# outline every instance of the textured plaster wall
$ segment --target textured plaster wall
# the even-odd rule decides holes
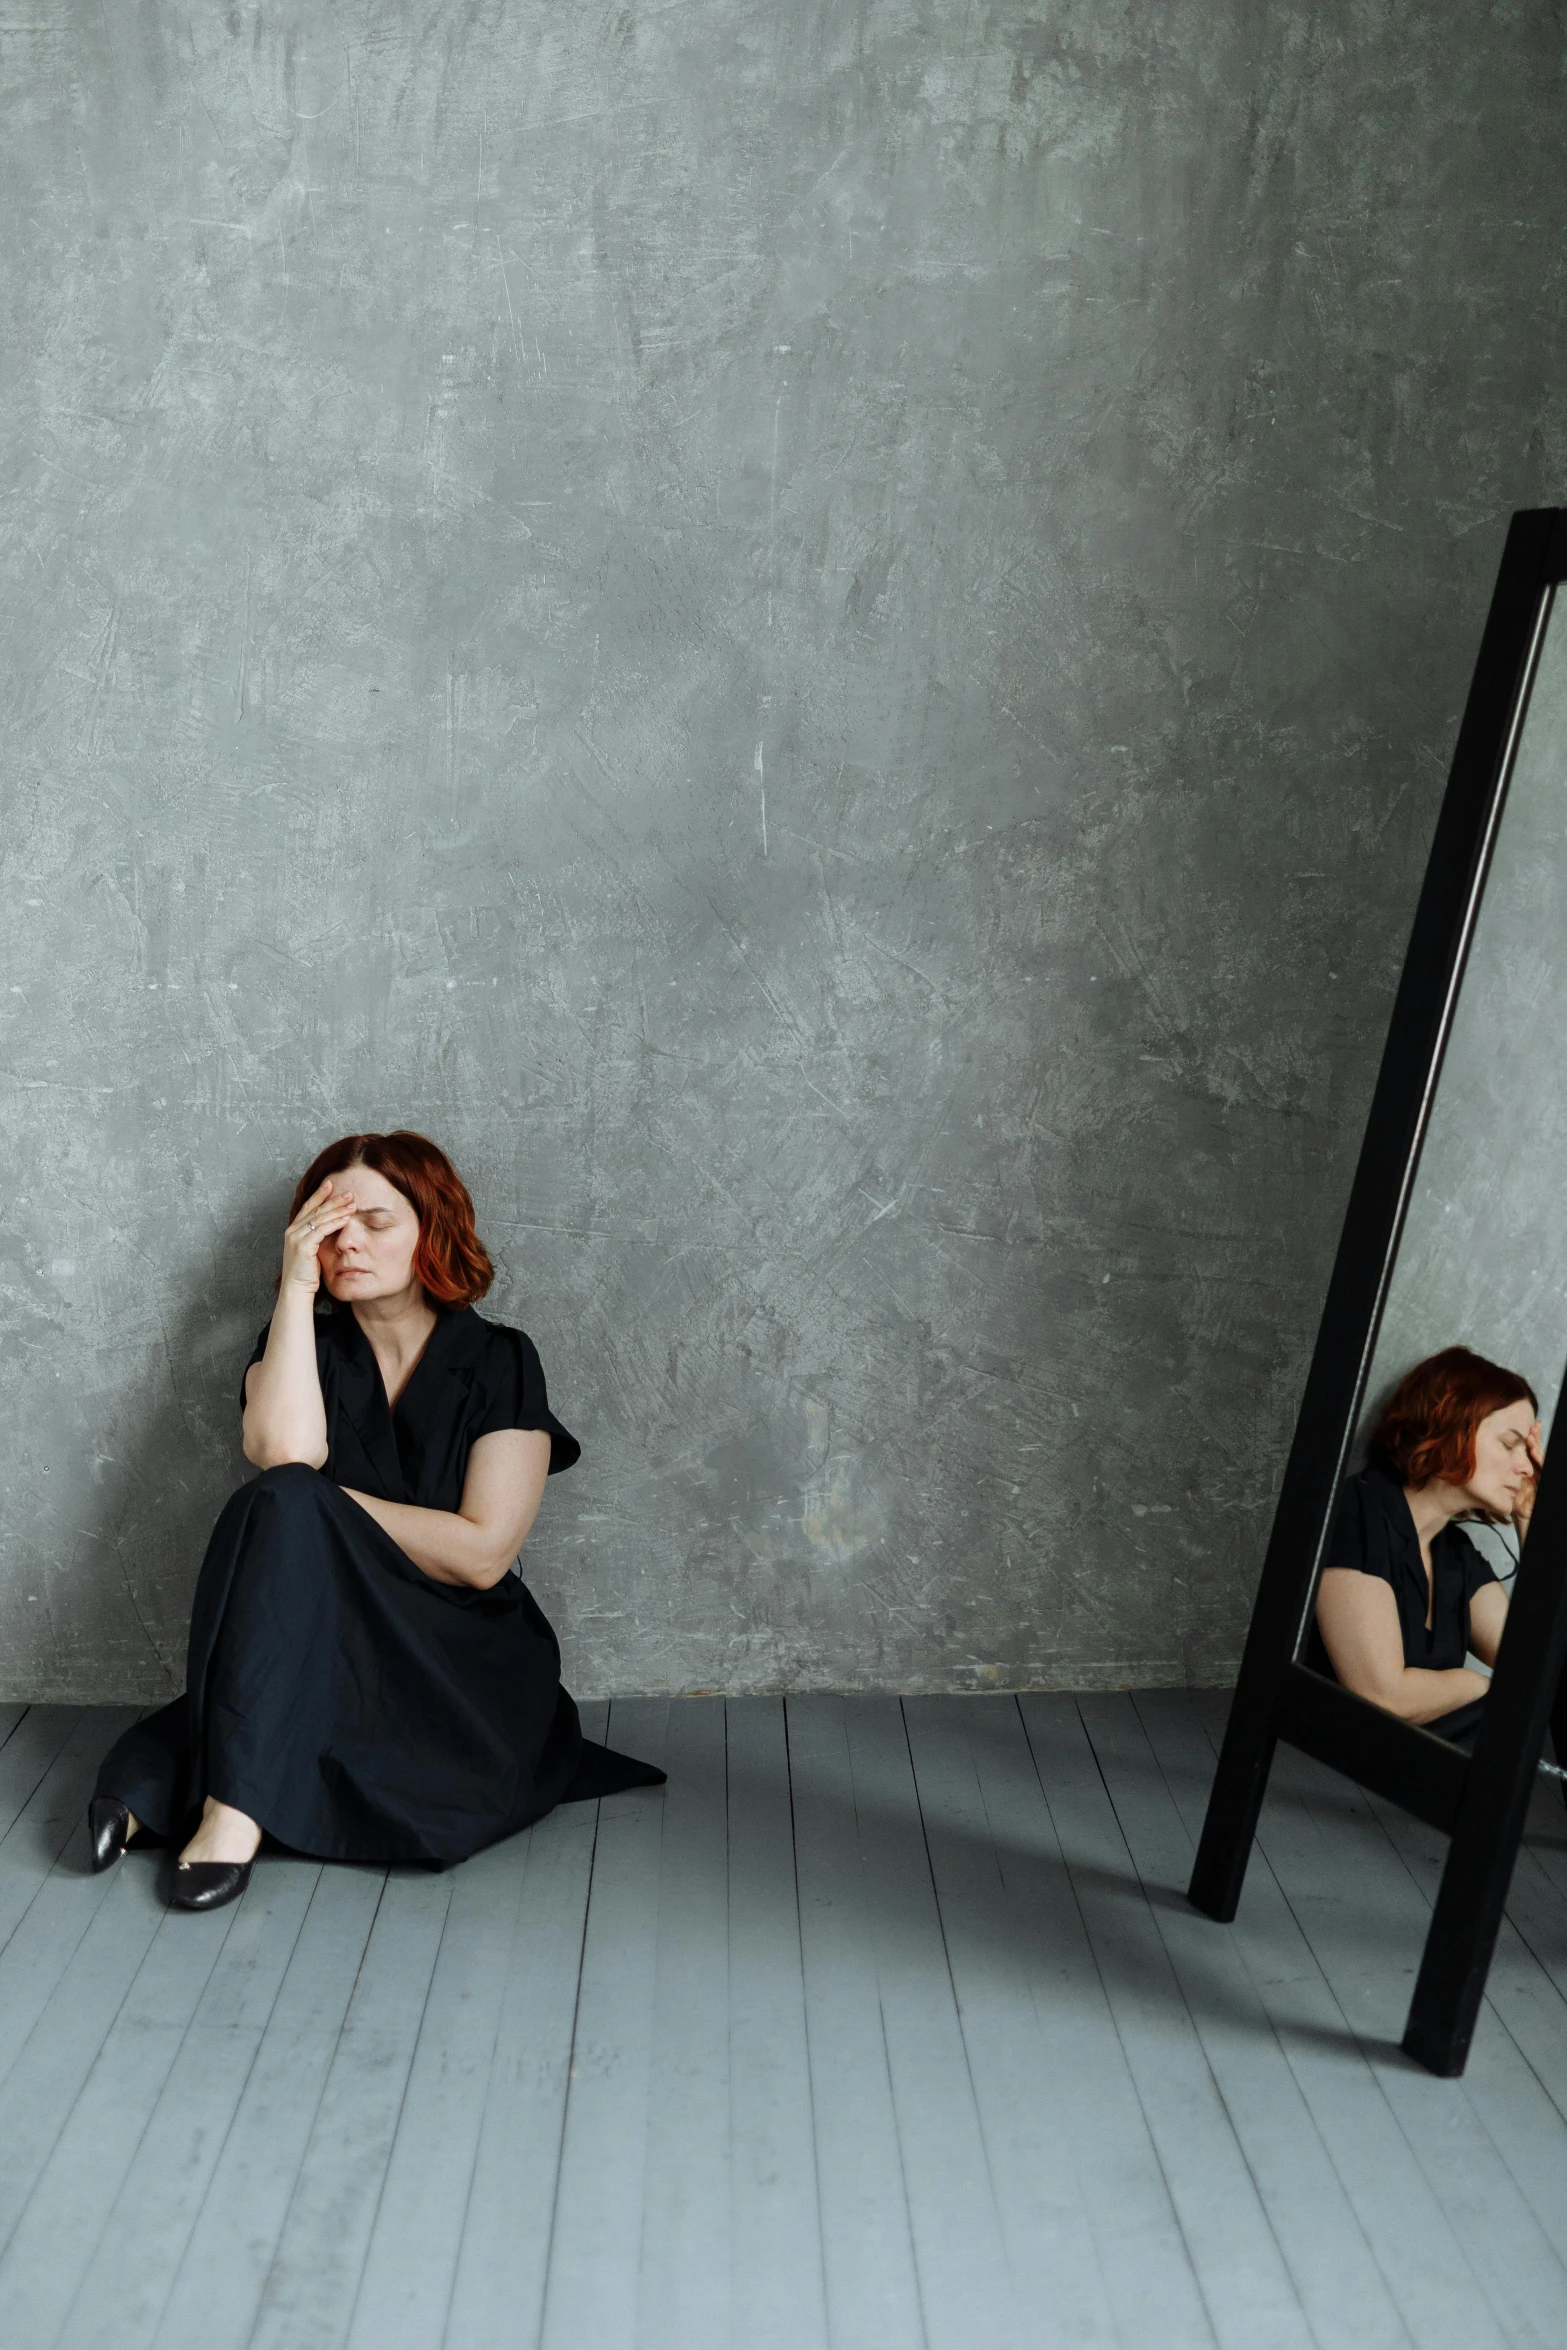
[[[11,1694],[156,1697],[179,1684],[185,1615],[208,1521],[239,1471],[233,1402],[295,1171],[335,1131],[405,1121],[438,1136],[470,1175],[502,1272],[495,1308],[534,1332],[585,1461],[553,1488],[527,1561],[580,1691],[1214,1681],[1237,1655],[1407,925],[1507,512],[1566,492],[1560,15],[1534,6],[1167,4],[545,6],[538,0],[181,8],[49,1],[0,23],[0,740],[5,795],[4,1684]]]

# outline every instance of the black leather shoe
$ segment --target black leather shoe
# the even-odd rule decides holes
[[[176,1910],[199,1912],[214,1910],[235,1900],[244,1892],[251,1878],[253,1863],[181,1863],[176,1867],[169,1907]]]
[[[130,1815],[127,1806],[114,1797],[94,1797],[90,1802],[88,1816],[91,1850],[91,1865],[94,1873],[100,1873],[111,1867],[124,1852],[128,1838]]]

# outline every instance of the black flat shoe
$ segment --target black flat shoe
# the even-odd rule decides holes
[[[176,1867],[169,1908],[196,1913],[214,1910],[235,1900],[244,1892],[251,1878],[253,1863],[180,1863]]]
[[[111,1867],[121,1856],[126,1848],[130,1818],[128,1807],[117,1799],[110,1797],[94,1797],[90,1802],[88,1816],[92,1873],[100,1873]]]

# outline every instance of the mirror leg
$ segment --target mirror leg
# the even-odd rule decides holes
[[[1276,1745],[1271,1706],[1243,1703],[1243,1688],[1238,1688],[1224,1739],[1188,1893],[1192,1905],[1218,1922],[1231,1923],[1236,1913]]]
[[[1509,1889],[1535,1767],[1532,1756],[1525,1749],[1515,1765],[1527,1782],[1518,1801],[1493,1808],[1467,1805],[1454,1829],[1402,2043],[1404,2050],[1435,2075],[1456,2078],[1464,2069]],[[1500,1821],[1517,1818],[1517,1826],[1510,1834]]]

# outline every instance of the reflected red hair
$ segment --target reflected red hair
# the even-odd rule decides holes
[[[1436,1480],[1462,1486],[1475,1473],[1476,1433],[1481,1422],[1493,1412],[1525,1399],[1538,1416],[1538,1401],[1524,1377],[1457,1345],[1423,1360],[1403,1376],[1386,1403],[1371,1440],[1371,1457],[1410,1487],[1420,1488]]]
[[[493,1280],[493,1264],[476,1231],[472,1198],[449,1158],[429,1139],[408,1130],[343,1136],[319,1153],[299,1181],[290,1210],[290,1223],[325,1178],[358,1164],[377,1172],[410,1202],[420,1222],[411,1268],[433,1303],[450,1308],[471,1305],[487,1292]]]

